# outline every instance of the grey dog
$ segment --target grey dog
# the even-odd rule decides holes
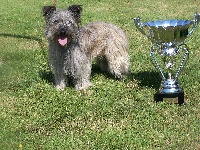
[[[58,10],[53,6],[43,6],[43,16],[45,16],[46,22],[45,34],[48,40],[49,48],[49,55],[50,63],[55,80],[55,87],[58,89],[64,90],[66,86],[68,86],[70,79],[74,85],[76,90],[86,89],[92,85],[90,81],[91,69],[92,65],[92,61],[96,58],[96,62],[99,66],[102,71],[107,71],[113,75],[117,79],[123,79],[129,72],[129,66],[128,43],[128,39],[126,35],[123,30],[116,26],[110,23],[100,22],[94,22],[87,25],[83,27],[80,27],[82,7],[79,5],[72,5],[66,9]]]

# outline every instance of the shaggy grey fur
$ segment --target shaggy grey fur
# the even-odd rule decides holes
[[[57,89],[63,90],[68,84],[68,80],[72,79],[76,90],[85,89],[92,85],[90,82],[92,60],[96,58],[97,62],[102,70],[110,72],[116,79],[121,79],[129,73],[129,65],[128,44],[128,40],[123,30],[116,26],[110,23],[101,22],[97,22],[91,23],[83,27],[79,27],[80,21],[80,16],[82,9],[80,5],[73,5],[64,10],[57,10],[52,6],[43,6],[43,14],[46,19],[46,25],[45,34],[48,40],[49,46],[49,54],[50,62],[55,79],[55,85]]]

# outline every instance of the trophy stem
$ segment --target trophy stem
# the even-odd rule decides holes
[[[172,79],[172,75],[170,71],[170,69],[168,75],[169,79]]]

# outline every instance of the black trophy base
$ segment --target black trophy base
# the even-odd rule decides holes
[[[161,102],[163,101],[171,103],[176,103],[180,105],[184,104],[184,92],[182,91],[183,92],[173,93],[156,93],[154,96],[155,101],[157,102]]]

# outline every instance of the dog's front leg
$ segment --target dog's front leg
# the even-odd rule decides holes
[[[64,55],[58,50],[53,50],[50,54],[50,63],[51,67],[54,77],[54,82],[56,89],[60,90],[64,90],[66,88],[67,84],[67,78],[64,72]]]
[[[54,73],[55,82],[55,86],[57,90],[64,90],[66,87],[67,81],[65,80],[67,80],[63,74],[61,73]]]

